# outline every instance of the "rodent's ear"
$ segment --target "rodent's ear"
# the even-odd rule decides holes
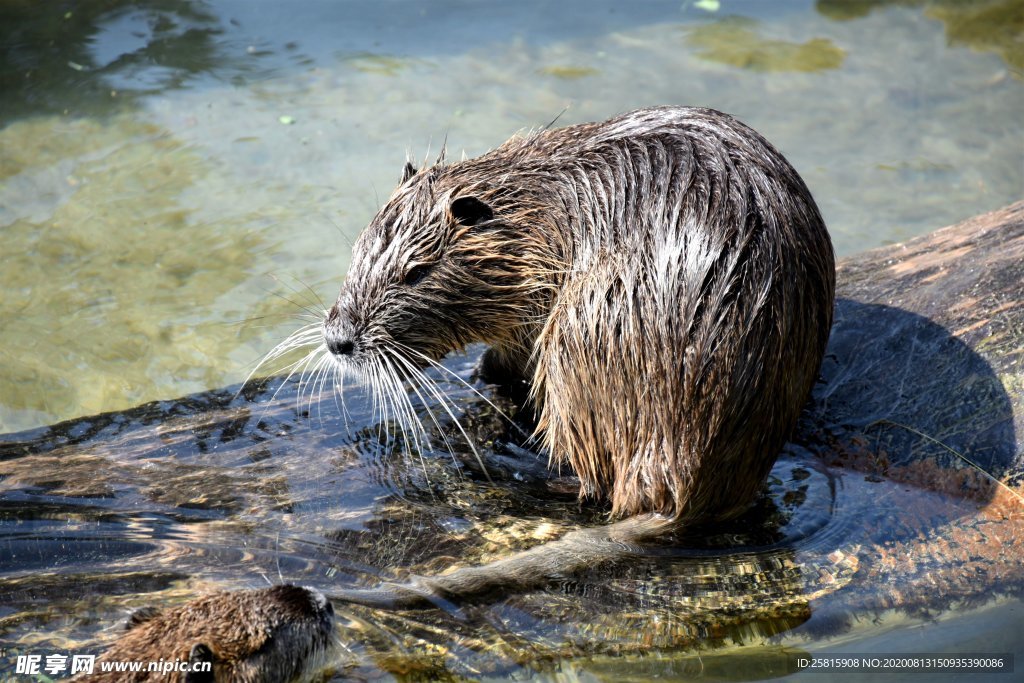
[[[197,643],[191,649],[188,660],[189,666],[189,672],[185,673],[184,683],[214,683],[215,679],[212,665],[215,657],[211,649],[205,643]],[[198,663],[210,663],[209,670],[196,671]],[[201,669],[208,669],[205,666]]]
[[[125,631],[130,630],[148,621],[157,615],[161,611],[157,608],[152,606],[147,606],[135,610],[129,617],[125,625]]]
[[[417,169],[411,162],[407,161],[403,169],[401,184],[403,184],[406,182],[417,173]]]
[[[463,225],[472,226],[484,221],[489,220],[493,218],[493,209],[487,204],[475,197],[469,196],[455,198],[451,205],[451,212],[456,221]]]

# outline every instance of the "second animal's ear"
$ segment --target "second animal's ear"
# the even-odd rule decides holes
[[[469,196],[455,198],[451,205],[451,212],[456,221],[463,225],[472,226],[484,221],[492,219],[494,214],[490,206],[475,197]]]
[[[205,643],[197,643],[192,648],[189,654],[189,672],[185,674],[184,683],[214,683],[215,679],[213,669],[213,665],[215,657],[211,649]]]
[[[417,169],[412,163],[407,161],[403,169],[401,184],[403,184],[406,182],[417,173]]]
[[[128,619],[125,626],[125,630],[130,630],[148,621],[159,614],[160,610],[152,606],[148,606],[137,609],[133,612]]]

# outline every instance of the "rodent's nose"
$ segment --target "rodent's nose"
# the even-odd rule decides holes
[[[336,303],[328,313],[323,330],[325,344],[330,352],[336,356],[352,356],[356,349],[356,333],[350,317],[345,312],[340,304]]]
[[[351,355],[354,350],[354,344],[350,339],[340,340],[335,340],[333,339],[328,341],[328,346],[331,352],[337,355]]]
[[[355,348],[355,344],[351,337],[339,331],[333,330],[328,330],[325,334],[325,342],[328,349],[332,354],[342,356],[351,356],[354,352]]]

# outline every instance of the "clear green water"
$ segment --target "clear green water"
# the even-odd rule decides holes
[[[437,151],[445,137],[452,152],[480,153],[520,130],[545,124],[564,110],[559,123],[598,119],[639,106],[666,103],[709,105],[736,114],[766,134],[796,164],[822,207],[840,255],[896,241],[1007,203],[1024,195],[1024,93],[1020,6],[1015,2],[722,2],[715,13],[686,2],[606,3],[281,3],[259,2],[40,3],[25,0],[0,4],[0,260],[0,433],[237,382],[261,355],[296,325],[291,316],[315,296],[330,301],[346,269],[348,245],[394,186],[407,153],[419,159]]]

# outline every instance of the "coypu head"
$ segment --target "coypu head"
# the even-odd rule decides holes
[[[246,683],[304,680],[319,671],[336,641],[334,630],[335,617],[332,605],[318,590],[291,585],[280,585],[262,589],[218,592],[198,598],[182,606],[164,609],[144,608],[135,612],[128,621],[124,635],[100,657],[99,661],[137,661],[188,662],[193,671],[168,679],[196,683],[227,681]],[[84,679],[98,682],[120,680],[123,674],[98,672]]]
[[[482,173],[468,171],[471,162],[448,165],[439,164],[420,170],[407,163],[400,186],[355,242],[348,274],[336,303],[330,309],[323,324],[323,341],[339,369],[366,376],[379,369],[402,378],[417,374],[418,370],[473,342],[508,343],[509,330],[523,323],[524,291],[529,279],[521,236],[502,211],[510,198],[480,181]]]

